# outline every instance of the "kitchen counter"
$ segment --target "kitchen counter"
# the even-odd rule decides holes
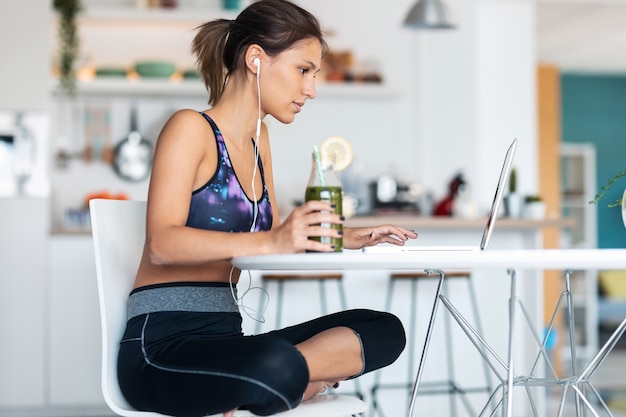
[[[346,221],[346,226],[351,227],[364,227],[383,224],[392,224],[417,230],[422,229],[484,229],[486,222],[486,218],[467,219],[447,217],[426,217],[410,214],[388,214],[390,215],[356,216]],[[575,219],[571,218],[548,218],[540,220],[524,219],[498,218],[494,229],[534,229],[557,228],[570,228],[575,226]]]

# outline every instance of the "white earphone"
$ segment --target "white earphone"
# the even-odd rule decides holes
[[[255,57],[253,61],[257,69],[256,76],[257,87],[258,99],[258,117],[256,131],[256,138],[258,142],[258,140],[260,136],[261,124],[261,119],[260,114],[261,110],[260,107],[261,103],[260,94],[260,85],[259,81],[260,75],[260,64],[261,62],[259,57]]]
[[[232,274],[234,270],[234,265],[229,273],[229,281],[231,284],[231,290],[232,296],[236,304],[251,318],[256,321],[263,323],[265,322],[264,314],[269,303],[269,295],[267,291],[260,287],[252,287],[250,271],[247,271],[249,279],[248,289],[243,292],[239,298],[235,295],[234,288],[232,284]],[[254,204],[253,211],[253,217],[249,232],[254,232],[255,227],[258,215],[258,201],[255,186],[255,179],[257,171],[259,156],[259,144],[261,129],[261,109],[260,86],[260,58],[256,57],[253,61],[257,69],[256,76],[256,80],[258,100],[258,116],[256,130],[256,134],[254,158],[255,162],[252,177],[252,191]],[[260,290],[259,296],[262,300],[260,303],[261,307],[258,311],[245,305],[244,298],[248,293],[255,289]]]
[[[253,170],[252,183],[252,187],[254,203],[254,210],[253,221],[251,225],[250,232],[254,231],[255,226],[258,213],[258,207],[257,196],[255,188],[255,179],[257,171],[258,162],[259,154],[259,145],[261,129],[261,118],[260,75],[260,64],[261,62],[259,57],[252,59],[257,69],[256,74],[256,79],[258,106],[258,115],[256,127],[255,150],[255,164]]]

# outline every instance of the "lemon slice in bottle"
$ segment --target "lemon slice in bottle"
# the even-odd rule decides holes
[[[322,164],[327,164],[332,163],[334,167],[335,171],[343,171],[349,166],[353,159],[353,150],[352,146],[345,138],[337,136],[331,136],[322,141],[319,149],[320,153],[320,157]]]

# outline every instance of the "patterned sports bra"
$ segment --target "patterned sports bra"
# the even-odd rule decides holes
[[[242,187],[232,166],[223,136],[214,121],[208,116],[201,112],[212,128],[215,135],[218,155],[216,171],[210,180],[202,187],[192,192],[189,215],[186,225],[192,227],[201,229],[231,232],[250,232],[254,219],[254,201],[249,199]],[[271,229],[273,218],[272,209],[265,181],[262,162],[259,156],[258,161],[258,171],[261,177],[263,188],[262,195],[257,202],[258,212],[254,226],[254,231],[261,231]]]

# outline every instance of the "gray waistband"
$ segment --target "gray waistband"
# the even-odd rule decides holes
[[[132,293],[128,300],[128,319],[144,314],[159,312],[179,311],[194,312],[239,312],[239,309],[233,298],[230,287],[194,286],[166,286],[144,289]],[[236,295],[236,287],[234,290]]]

